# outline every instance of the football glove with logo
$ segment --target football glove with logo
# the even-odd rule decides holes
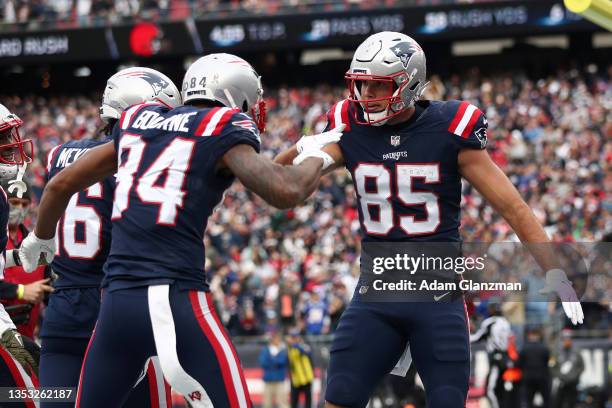
[[[0,343],[21,365],[30,376],[33,373],[38,376],[38,367],[33,357],[24,347],[23,341],[20,334],[16,330],[10,329],[4,332],[0,338]]]

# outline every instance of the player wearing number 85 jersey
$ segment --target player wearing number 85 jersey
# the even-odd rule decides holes
[[[329,170],[343,166],[351,172],[358,200],[363,241],[386,242],[459,242],[461,179],[466,178],[510,224],[523,242],[549,242],[546,234],[508,179],[491,160],[486,152],[488,123],[482,111],[467,101],[428,101],[419,99],[426,86],[425,55],[419,44],[405,34],[394,32],[383,32],[370,36],[357,48],[346,76],[350,97],[334,105],[328,114],[328,130],[344,123],[344,136],[338,144],[322,148],[334,157],[336,163]],[[469,335],[463,299],[444,293],[432,295],[430,302],[370,302],[362,298],[368,287],[354,293],[351,304],[341,317],[331,349],[326,394],[327,407],[365,407],[370,394],[382,377],[391,371],[400,359],[405,368],[404,352],[408,343],[418,372],[425,386],[428,408],[456,408],[465,406],[470,369]],[[580,305],[566,280],[556,280],[562,274],[548,248],[540,247],[541,251],[531,251],[540,265],[549,272],[551,286],[571,290],[570,296],[562,298],[564,307],[575,325],[583,319]],[[296,147],[282,153],[275,161],[288,164],[299,151],[299,144],[307,144],[305,136]],[[424,251],[425,245],[414,245]]]
[[[57,250],[51,266],[58,277],[54,284],[56,289],[50,298],[41,330],[42,347],[40,369],[40,386],[45,387],[76,388],[85,354],[100,309],[101,283],[103,276],[103,266],[108,256],[111,242],[111,216],[115,182],[115,177],[111,176],[72,196],[63,215],[57,225]],[[126,107],[141,102],[158,100],[175,107],[181,103],[179,90],[164,74],[148,68],[135,67],[119,71],[108,80],[100,110],[101,119],[107,126],[100,132],[103,139],[107,139],[110,130]],[[169,407],[171,403],[170,391],[155,357],[142,366],[148,376],[135,383],[125,406],[152,407]],[[93,148],[105,144],[108,140],[85,139],[60,145],[50,150],[47,161],[47,180],[51,180]],[[75,406],[69,403],[41,402],[42,408]]]
[[[105,269],[104,294],[98,321],[83,364],[76,407],[116,407],[122,404],[146,360],[157,354],[165,377],[173,389],[181,393],[193,407],[251,407],[250,399],[237,355],[213,308],[204,271],[204,250],[203,239],[208,217],[236,176],[244,185],[278,208],[293,206],[308,197],[317,186],[323,167],[331,158],[317,150],[299,166],[281,166],[258,154],[260,144],[259,131],[263,129],[264,113],[260,77],[246,60],[228,54],[212,54],[199,59],[188,69],[183,82],[182,94],[185,105],[172,109],[160,103],[143,103],[127,108],[113,130],[113,142],[96,147],[53,178],[47,186],[41,200],[38,223],[32,239],[21,250],[25,268],[42,254],[51,252],[55,225],[73,193],[117,172],[112,217],[112,243]],[[328,141],[337,141],[340,135],[332,135]]]

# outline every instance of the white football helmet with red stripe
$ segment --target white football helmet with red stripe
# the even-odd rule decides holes
[[[4,180],[13,180],[19,172],[19,166],[32,162],[33,152],[33,145],[31,139],[22,140],[18,129],[22,126],[23,122],[17,115],[9,111],[5,106],[0,104],[0,178]]]
[[[357,123],[369,125],[383,125],[391,118],[411,107],[421,96],[427,86],[426,77],[426,59],[423,50],[415,40],[404,34],[397,32],[380,32],[367,38],[356,50],[349,69],[345,76],[350,93],[350,102],[360,106],[364,116],[364,121],[356,115]],[[388,83],[391,95],[383,98],[363,99],[360,92],[362,81],[379,81]],[[387,102],[387,107],[381,111],[373,111],[369,108],[369,104],[382,101]]]
[[[103,100],[100,109],[100,117],[106,123],[113,119],[119,119],[123,111],[129,106],[145,102],[154,101],[161,103],[169,107],[173,108],[182,104],[181,96],[180,92],[174,83],[164,74],[154,69],[143,67],[132,67],[120,71],[109,78],[103,96]]]
[[[197,100],[204,100],[219,103],[226,107],[237,109],[250,115],[262,133],[265,127],[265,104],[263,100],[263,90],[260,77],[252,66],[245,60],[232,54],[219,53],[210,54],[200,58],[189,67],[185,75],[182,85],[182,95],[184,103]]]

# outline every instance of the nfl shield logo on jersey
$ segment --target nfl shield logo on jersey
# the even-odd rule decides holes
[[[394,146],[399,146],[400,144],[400,136],[398,135],[394,135],[396,136],[391,136],[390,141],[391,145]]]

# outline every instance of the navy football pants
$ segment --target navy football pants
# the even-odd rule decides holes
[[[39,371],[40,377],[40,383],[42,387],[73,387],[76,392],[85,352],[90,339],[62,338],[46,337],[43,341]],[[128,407],[157,408],[172,408],[170,386],[164,380],[159,363],[156,358],[147,361],[142,370],[138,383],[134,385],[124,406]],[[75,403],[64,403],[44,401],[40,403],[41,408],[65,408],[74,407]]]
[[[383,377],[391,371],[404,351],[407,340],[410,344],[413,361],[425,387],[428,408],[455,408],[464,407],[469,386],[470,363],[469,333],[466,310],[462,298],[444,302],[404,302],[400,303],[360,302],[357,291],[351,303],[342,316],[335,334],[330,353],[330,362],[327,378],[326,401],[344,407],[365,407],[372,392]]]
[[[210,295],[204,292],[179,290],[175,286],[157,285],[153,286],[110,291],[104,293],[98,322],[86,353],[77,396],[77,407],[85,408],[122,406],[148,358],[158,356],[164,376],[174,390],[182,394],[194,408],[199,407],[231,408],[251,406],[244,376],[235,351],[213,308]]]

